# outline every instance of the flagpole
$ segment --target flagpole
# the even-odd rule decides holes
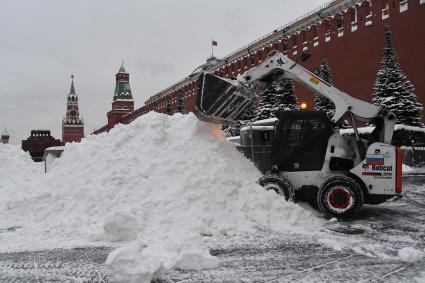
[[[213,59],[214,55],[214,47],[218,45],[217,41],[211,38],[211,56]]]

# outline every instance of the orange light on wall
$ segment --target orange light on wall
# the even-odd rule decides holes
[[[303,102],[301,102],[300,107],[301,110],[307,110],[307,103]]]

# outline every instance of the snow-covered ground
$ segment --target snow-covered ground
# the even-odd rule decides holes
[[[318,243],[317,238],[304,235],[292,237],[287,234],[264,230],[252,233],[241,242],[229,241],[224,238],[222,243],[208,244],[208,236],[204,236],[205,244],[209,246],[210,253],[220,260],[218,268],[206,270],[182,270],[176,267],[166,270],[158,282],[307,282],[425,282],[425,260],[421,260],[421,250],[424,246],[423,235],[425,235],[425,214],[423,208],[425,204],[425,174],[415,174],[404,177],[405,189],[405,197],[398,202],[366,207],[359,220],[345,223],[328,222],[321,228],[324,232],[349,238],[362,239],[364,246],[380,243],[390,248],[386,251],[389,257],[372,256],[357,252],[349,248],[340,250]],[[0,282],[100,282],[105,276],[105,261],[112,248],[93,248],[86,247],[74,249],[61,249],[7,253],[0,253]]]
[[[266,192],[255,183],[260,173],[222,136],[218,127],[200,122],[192,115],[179,115],[169,116],[150,112],[129,125],[116,127],[110,133],[88,137],[78,144],[67,144],[61,158],[56,160],[52,169],[45,175],[42,167],[31,162],[28,156],[12,145],[0,145],[0,253],[86,246],[102,246],[117,247],[106,259],[106,270],[111,280],[122,282],[147,282],[156,277],[162,277],[171,270],[217,270],[223,265],[220,258],[210,253],[211,249],[225,250],[246,245],[251,246],[257,241],[263,245],[273,239],[300,239],[340,253],[346,251],[361,256],[412,263],[422,261],[423,253],[422,239],[414,234],[384,234],[385,240],[376,231],[387,229],[379,226],[381,216],[389,214],[397,220],[398,210],[405,211],[402,202],[372,208],[373,213],[358,221],[351,225],[326,220],[316,211],[305,205],[287,203],[272,192]],[[412,221],[409,226],[423,234],[423,225]],[[363,231],[362,235],[348,235],[343,231]],[[423,194],[419,187],[418,196]]]

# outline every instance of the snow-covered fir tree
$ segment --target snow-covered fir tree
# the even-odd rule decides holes
[[[178,98],[176,108],[176,113],[187,114],[184,101],[183,97],[180,95]]]
[[[378,71],[373,90],[374,90],[372,102],[377,105],[381,105],[396,114],[397,118],[396,123],[405,125],[423,127],[422,116],[421,112],[423,108],[421,104],[417,100],[413,84],[408,80],[402,71],[392,43],[392,34],[388,25],[385,25],[385,38],[384,55],[381,63],[381,67]]]
[[[274,83],[264,91],[264,93],[260,96],[257,110],[256,111],[255,120],[259,120],[271,118],[275,117],[275,113],[278,111],[289,110],[298,110],[298,100],[294,93],[294,86],[292,80],[284,79],[285,80],[278,81]]]
[[[274,93],[275,91],[276,103],[276,111],[297,110],[299,109],[299,103],[298,99],[295,94],[293,81],[289,79],[285,79],[280,81],[273,85],[272,86]]]
[[[315,94],[314,101],[314,109],[317,110],[325,112],[328,117],[330,118],[334,115],[335,111],[335,106],[332,101],[325,97],[321,95],[317,94]],[[333,84],[332,79],[332,75],[330,67],[327,58],[323,58],[321,63],[320,65],[320,69],[315,72],[318,76],[319,76],[325,81],[332,85]]]

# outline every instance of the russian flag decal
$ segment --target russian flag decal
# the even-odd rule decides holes
[[[383,155],[368,155],[367,158],[367,165],[384,165],[384,159]]]

